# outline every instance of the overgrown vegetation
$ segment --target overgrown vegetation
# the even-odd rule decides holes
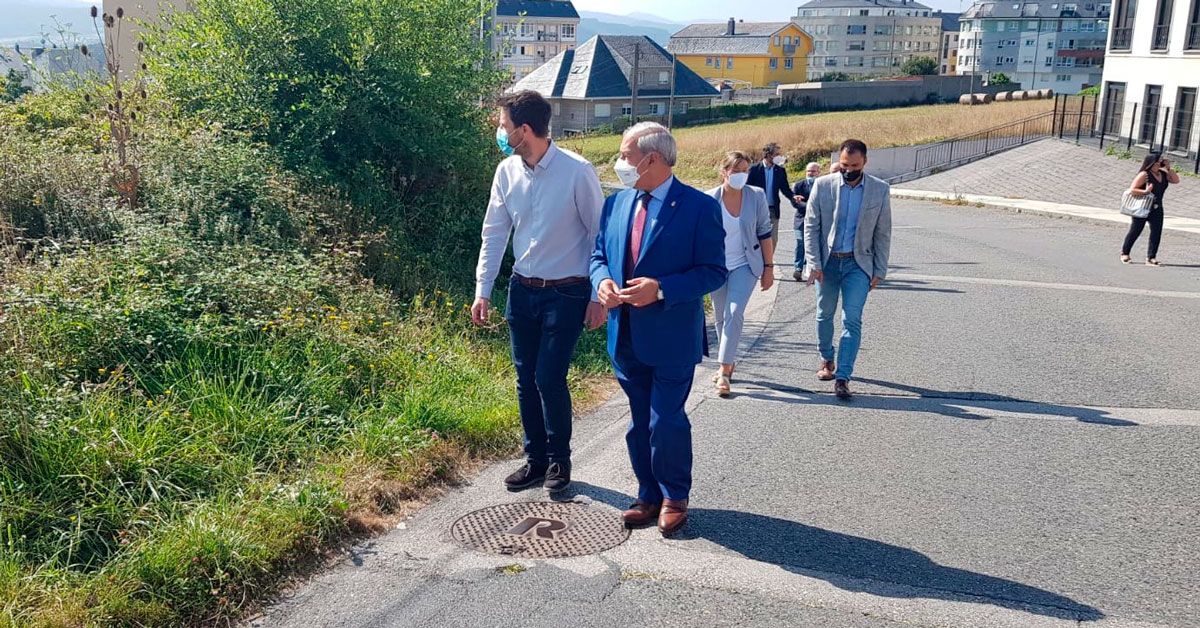
[[[496,74],[475,42],[480,8],[451,0],[194,0],[196,13],[171,18],[172,28],[154,33],[148,63],[155,76],[132,130],[136,135],[137,203],[128,205],[113,172],[113,127],[94,86],[27,96],[0,108],[0,551],[0,626],[171,625],[219,622],[239,615],[289,573],[348,536],[386,528],[390,517],[456,474],[468,459],[513,452],[519,432],[505,332],[469,328],[465,311],[487,184],[497,159],[482,102],[496,89]],[[604,365],[601,337],[586,334],[573,376],[576,387]]]

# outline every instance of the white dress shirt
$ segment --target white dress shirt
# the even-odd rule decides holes
[[[547,152],[534,168],[529,168],[518,154],[507,158],[497,167],[482,231],[482,243],[476,273],[477,283],[476,296],[490,300],[511,232],[515,259],[514,272],[525,277],[550,280],[589,276],[589,263],[599,229],[604,199],[595,168],[584,158],[570,151],[558,148],[552,141]]]

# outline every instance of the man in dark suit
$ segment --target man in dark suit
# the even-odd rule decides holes
[[[821,176],[821,165],[816,162],[810,162],[806,167],[806,178],[800,180],[793,186],[793,204],[796,208],[794,223],[794,230],[797,241],[795,256],[793,277],[797,282],[804,281],[803,273],[805,266],[804,225],[808,201],[811,195],[813,186],[817,178]]]
[[[773,244],[777,245],[780,219],[780,194],[794,204],[792,187],[788,180],[787,172],[784,166],[786,158],[777,144],[771,143],[764,147],[762,160],[751,167],[747,184],[763,189],[767,197],[773,230],[772,232]]]
[[[704,349],[704,296],[723,285],[727,274],[724,248],[725,234],[718,201],[676,179],[672,172],[677,156],[676,142],[664,126],[647,122],[628,128],[621,145],[621,158],[613,168],[628,189],[608,197],[603,210],[599,233],[591,261],[591,280],[601,304],[609,309],[608,348],[617,378],[630,401],[631,419],[626,438],[632,466],[639,485],[637,501],[622,515],[629,528],[656,524],[665,538],[675,533],[686,524],[692,465],[691,427],[684,408]]]

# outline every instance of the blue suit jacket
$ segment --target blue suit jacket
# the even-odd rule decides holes
[[[723,285],[726,280],[724,230],[719,203],[711,197],[677,180],[669,190],[654,226],[650,224],[633,277],[626,277],[624,272],[636,200],[640,192],[629,189],[611,195],[606,201],[591,264],[591,281],[596,290],[604,280],[611,278],[619,287],[625,287],[626,280],[638,277],[654,278],[659,282],[664,299],[644,308],[627,307],[635,357],[648,366],[682,366],[700,363],[705,347],[705,319],[703,297]],[[621,317],[619,308],[609,312],[607,349],[614,356],[620,332]]]

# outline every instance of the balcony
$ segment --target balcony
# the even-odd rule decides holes
[[[560,37],[557,33],[543,32],[538,32],[536,40],[539,42],[556,42],[560,41]]]
[[[1156,25],[1153,34],[1152,50],[1157,51],[1163,51],[1167,50],[1169,46],[1170,24]]]
[[[1133,27],[1113,27],[1112,31],[1111,50],[1116,51],[1129,51],[1131,48],[1131,44],[1133,31]]]
[[[1189,25],[1187,38],[1185,45],[1185,50],[1200,50],[1200,22],[1194,22]]]

